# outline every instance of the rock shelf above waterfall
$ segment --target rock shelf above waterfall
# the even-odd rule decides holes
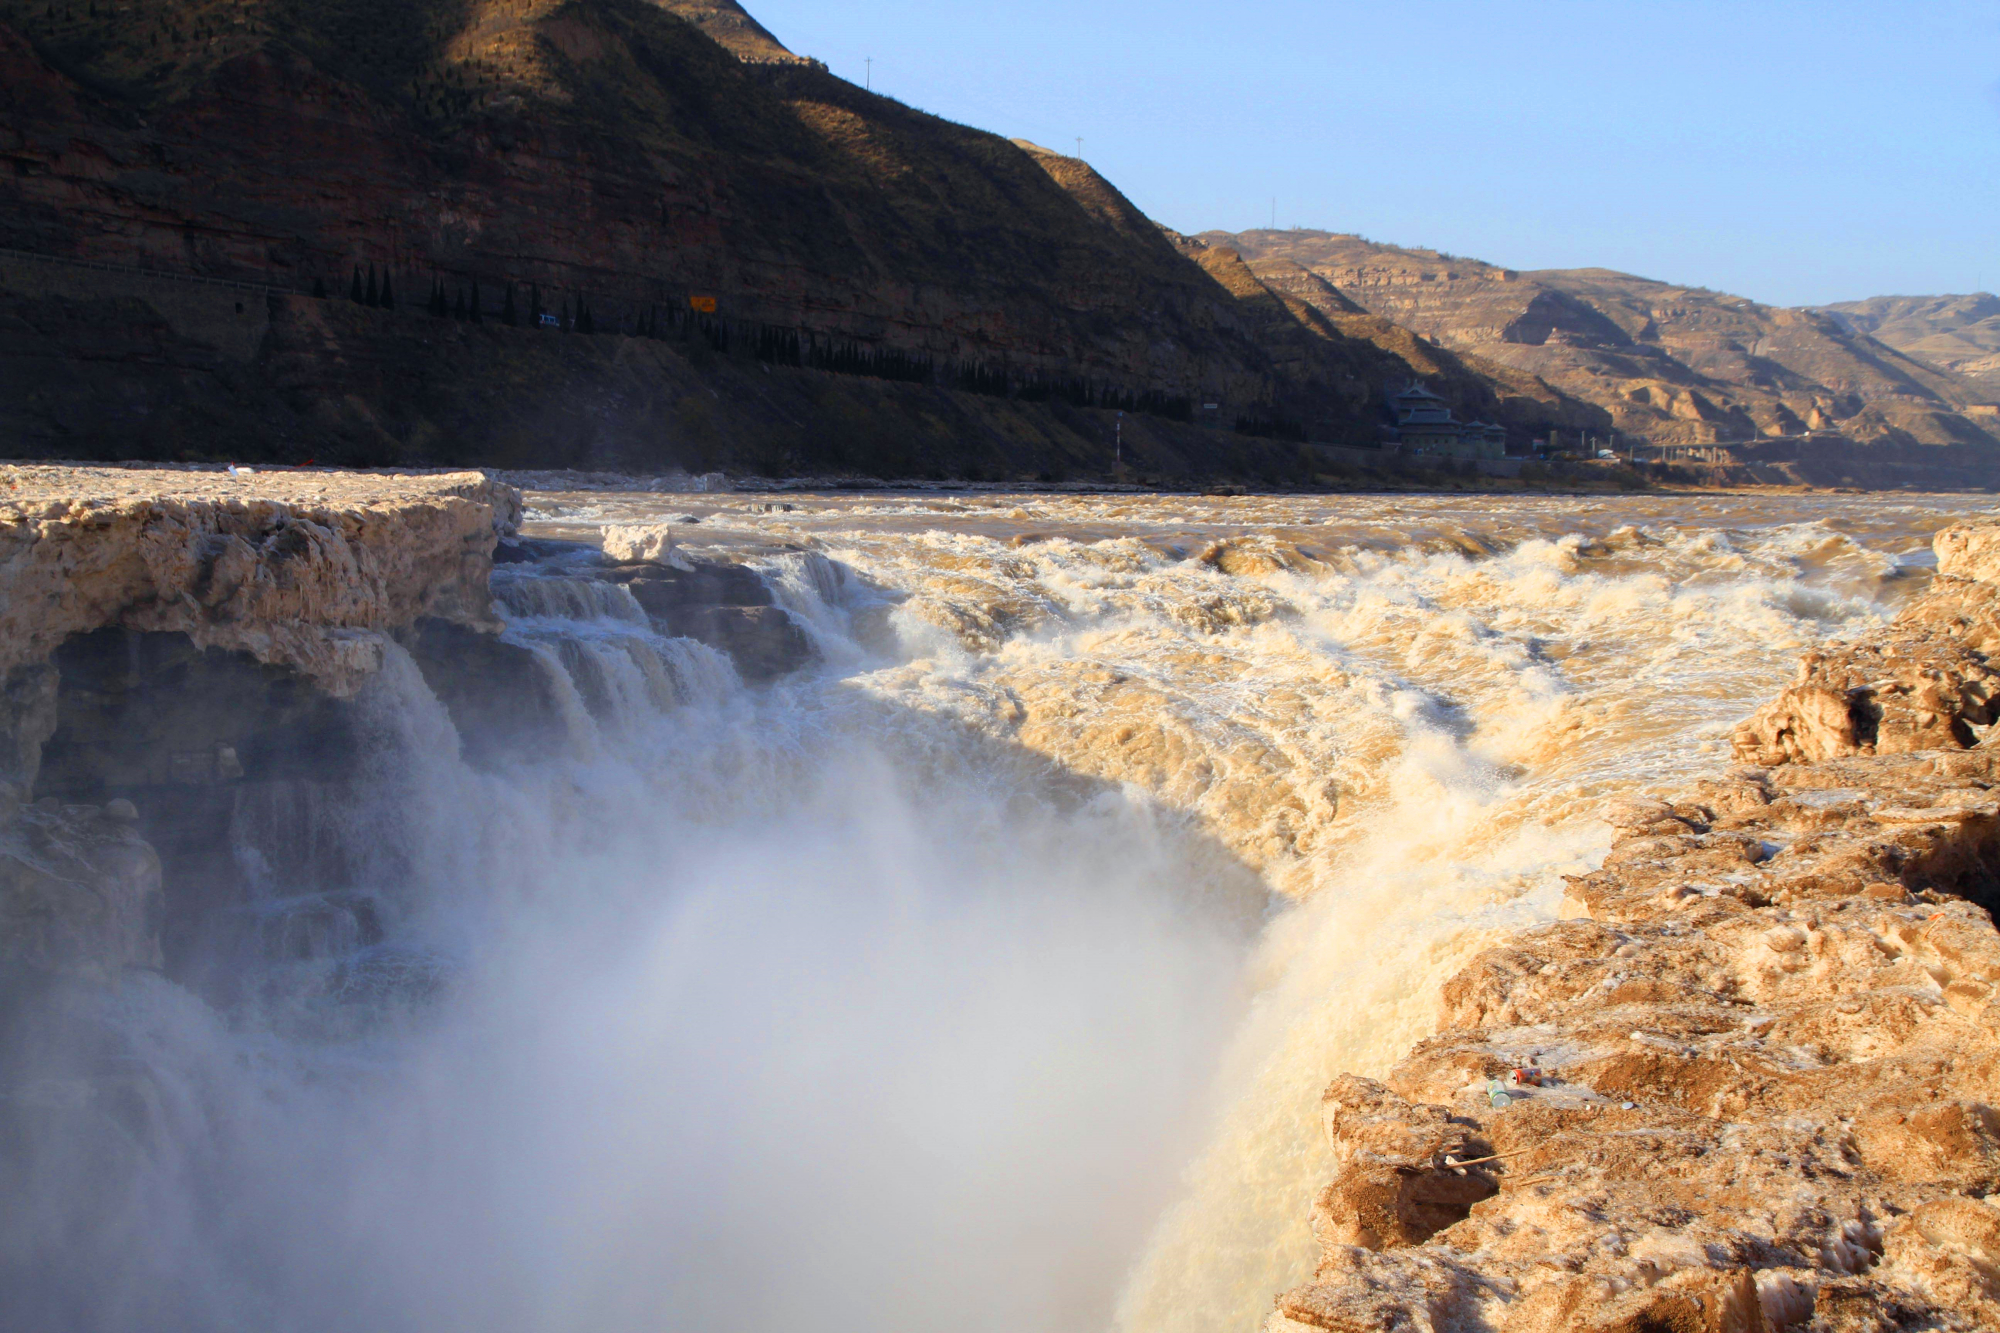
[[[349,696],[376,667],[380,654],[370,635],[403,629],[426,615],[494,630],[487,588],[496,538],[519,522],[519,494],[477,472],[404,474],[9,466],[0,468],[0,676],[41,660],[72,635],[108,627],[186,634],[200,646],[246,651],[260,662],[299,670],[333,695]]]
[[[373,734],[363,702],[385,674],[442,705],[464,759],[486,769],[586,750],[664,710],[786,673],[814,658],[812,644],[751,568],[715,562],[609,564],[593,547],[517,541],[521,494],[485,474],[30,465],[0,468],[0,960],[87,976],[152,965],[193,984],[264,934],[287,939],[299,932],[254,922],[266,864],[285,859],[305,917],[369,912],[338,814],[367,783]]]

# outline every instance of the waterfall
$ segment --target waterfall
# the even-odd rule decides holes
[[[619,584],[542,572],[539,566],[515,566],[496,569],[493,581],[493,594],[510,619],[558,620],[575,622],[612,621],[638,625],[648,624],[648,617],[627,588]]]
[[[1889,612],[1936,503],[1685,500],[1482,502],[1482,511],[1386,498],[1022,497],[1015,511],[930,510],[913,533],[909,499],[813,517],[825,552],[763,557],[762,577],[826,658],[774,688],[745,689],[724,653],[657,632],[628,590],[555,563],[496,572],[495,599],[553,702],[563,734],[544,751],[478,767],[417,661],[395,644],[347,711],[359,752],[351,770],[246,788],[228,812],[227,850],[243,886],[239,992],[213,1000],[159,974],[61,990],[47,1041],[0,1064],[0,1122],[19,1154],[0,1158],[0,1288],[22,1327],[361,1333],[825,1326],[897,1333],[1208,1329],[1248,1333],[1315,1257],[1306,1218],[1325,1173],[1317,1094],[1339,1070],[1377,1074],[1426,1029],[1439,982],[1493,933],[1553,912],[1562,877],[1603,854],[1602,798],[1704,769],[1731,720],[1786,679],[1800,649]],[[991,647],[894,632],[889,616],[925,604],[990,629]],[[1278,558],[1225,569],[1192,555],[1222,538]]]

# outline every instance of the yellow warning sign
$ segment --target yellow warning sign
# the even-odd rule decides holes
[[[689,297],[689,304],[692,310],[702,313],[711,314],[715,313],[717,309],[717,299],[712,296],[703,296],[698,295]]]

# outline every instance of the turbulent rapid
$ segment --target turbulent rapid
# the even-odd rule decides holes
[[[534,650],[563,704],[564,740],[529,760],[480,765],[410,658],[395,649],[358,699],[370,753],[367,779],[319,805],[239,804],[230,834],[277,946],[226,988],[138,974],[95,1003],[147,1070],[146,1134],[43,1156],[25,1194],[0,1202],[0,1247],[35,1258],[27,1307],[45,1327],[355,1330],[897,1329],[1254,1330],[1276,1294],[1310,1272],[1309,1199],[1328,1172],[1317,1097],[1337,1072],[1379,1073],[1432,1024],[1438,983],[1495,933],[1556,915],[1564,876],[1589,870],[1609,847],[1603,800],[1726,764],[1728,728],[1784,682],[1805,647],[1876,627],[1930,575],[1929,534],[1979,505],[1948,497],[1732,497],[1659,499],[1202,498],[980,494],[717,496],[545,491],[528,497],[537,559],[495,572],[506,639]],[[625,589],[589,577],[605,527],[670,522],[682,552],[747,562],[815,648],[812,666],[750,685],[718,650],[658,632]]]

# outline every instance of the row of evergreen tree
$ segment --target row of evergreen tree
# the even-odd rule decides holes
[[[722,355],[737,346],[761,362],[898,382],[937,384],[981,395],[1140,413],[1183,422],[1194,420],[1192,400],[1154,390],[1136,391],[1077,377],[1064,377],[956,359],[943,360],[759,323],[745,324],[714,318],[695,311],[649,304],[609,331],[623,336],[703,342]],[[563,299],[559,312],[547,308],[537,285],[527,288],[525,322],[514,284],[505,284],[497,319],[505,326],[550,327],[588,335],[598,332],[596,317],[585,298]],[[440,277],[434,278],[425,309],[431,316],[482,324],[486,320],[480,284],[452,288]],[[370,308],[397,309],[390,275],[371,266],[351,272],[349,300]],[[1238,433],[1304,440],[1304,429],[1291,423],[1238,420]],[[315,280],[314,296],[326,298],[325,282]]]

